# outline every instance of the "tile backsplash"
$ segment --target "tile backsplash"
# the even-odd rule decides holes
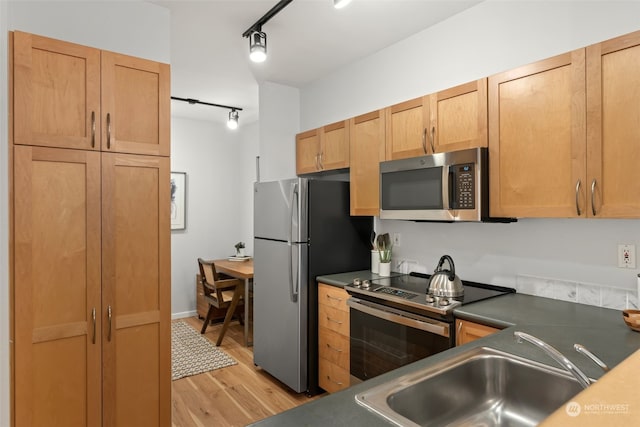
[[[523,275],[517,275],[515,287],[518,293],[526,294],[589,305],[621,310],[626,308],[633,309],[638,309],[638,292],[635,291],[603,286],[594,284],[582,283],[564,280]]]

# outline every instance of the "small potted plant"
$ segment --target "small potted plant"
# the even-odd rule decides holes
[[[244,257],[245,255],[244,248],[245,250],[245,243],[240,241],[241,242],[236,243],[234,246],[236,250],[236,257]]]
[[[379,249],[379,263],[378,274],[381,276],[390,276],[390,269],[392,253],[392,244],[387,241],[383,241],[381,246]]]

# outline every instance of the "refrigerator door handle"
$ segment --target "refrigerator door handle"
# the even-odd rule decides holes
[[[288,262],[289,274],[290,296],[292,302],[297,302],[298,292],[298,279],[296,274],[295,287],[294,284],[293,257],[293,246],[292,242],[293,238],[293,227],[295,210],[298,200],[298,185],[296,183],[291,186],[289,198],[290,214],[290,218],[288,242],[289,252]]]

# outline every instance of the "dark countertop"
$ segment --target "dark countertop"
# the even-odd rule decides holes
[[[597,379],[604,373],[589,360],[573,350],[573,343],[580,343],[597,355],[612,368],[640,348],[640,333],[631,331],[623,322],[621,311],[520,294],[510,294],[463,306],[453,310],[456,317],[506,329],[497,333],[462,346],[453,348],[338,392],[258,422],[251,425],[264,427],[341,425],[375,427],[392,425],[355,402],[355,395],[375,386],[427,367],[472,348],[483,346],[495,348],[552,366],[557,367],[556,363],[538,348],[528,343],[516,344],[512,333],[517,330],[529,333],[547,342],[565,355],[590,377]],[[336,286],[343,286],[355,277],[366,278],[367,271],[317,277],[319,281]]]

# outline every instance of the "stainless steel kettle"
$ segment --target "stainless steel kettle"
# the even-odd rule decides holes
[[[462,282],[459,277],[455,273],[455,267],[452,259],[448,254],[441,257],[433,275],[430,277],[428,289],[428,294],[439,297],[458,297],[464,295],[464,290]],[[443,265],[446,260],[449,264],[450,270],[443,269]]]

